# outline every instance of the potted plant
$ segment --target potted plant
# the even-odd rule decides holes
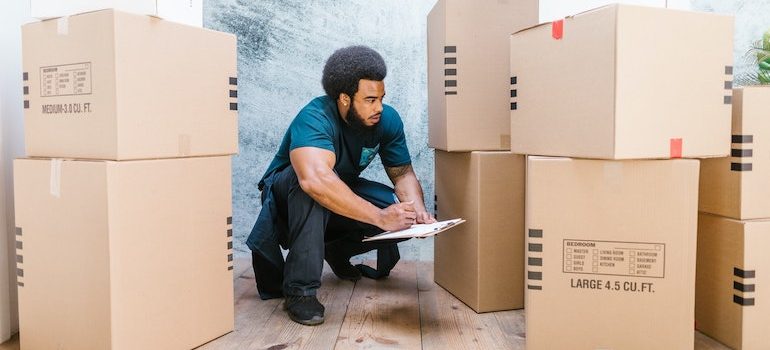
[[[756,72],[752,71],[745,74],[738,82],[743,86],[760,85],[770,85],[770,29],[763,34],[762,39],[755,41],[747,52],[745,56],[751,63],[752,66],[756,67]]]

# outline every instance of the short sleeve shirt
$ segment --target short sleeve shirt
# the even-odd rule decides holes
[[[335,152],[336,160],[334,170],[344,182],[350,182],[358,178],[360,174],[379,153],[383,166],[392,167],[412,164],[405,138],[403,123],[397,111],[388,105],[384,105],[379,123],[370,130],[364,131],[351,127],[340,118],[336,102],[327,96],[322,96],[314,99],[299,112],[290,125],[282,140],[277,153],[260,181],[261,189],[265,179],[290,165],[289,151],[302,147],[315,147]]]

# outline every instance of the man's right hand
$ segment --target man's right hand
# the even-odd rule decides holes
[[[410,227],[416,222],[416,214],[413,201],[408,201],[410,202],[397,203],[380,210],[380,224],[377,226],[386,231],[394,231],[406,229]]]

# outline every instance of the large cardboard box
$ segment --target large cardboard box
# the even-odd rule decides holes
[[[724,158],[707,159],[702,161],[701,172],[699,211],[701,211],[738,219],[747,219],[770,218],[770,187],[766,185],[770,179],[770,121],[767,117],[770,100],[770,87],[745,87],[733,90],[732,144],[730,157]]]
[[[427,39],[428,53],[428,88],[429,146],[446,151],[510,150],[510,117],[508,109],[509,35],[515,31],[537,23],[538,0],[494,1],[438,0],[428,15]]]
[[[233,35],[179,24],[144,15],[131,14],[112,10],[105,10],[28,24],[22,26],[25,129],[27,156],[118,160],[237,154],[237,115],[236,40]]]
[[[463,218],[468,221],[445,233],[435,236],[434,281],[477,312],[494,311],[523,308],[524,297],[524,157],[506,152],[445,152],[437,149],[435,159],[435,185],[437,217],[441,220]]]
[[[46,19],[111,8],[134,13],[158,16],[164,19],[195,26],[202,27],[203,12],[202,7],[202,0],[68,0],[64,1],[58,0],[30,0],[31,15],[33,18]]]
[[[234,323],[232,271],[231,198],[230,156],[116,162],[110,161],[69,161],[38,159],[21,159],[14,162],[17,256],[21,347],[26,349],[190,349],[233,330]]]
[[[527,349],[692,349],[694,345],[694,310],[698,171],[698,160],[641,160],[625,161],[583,160],[564,158],[528,157],[526,192],[527,264],[526,317]]]
[[[522,154],[607,159],[692,158],[724,156],[728,155],[733,54],[733,18],[728,16],[625,5],[610,5],[555,22],[543,24],[513,34],[510,41],[511,59],[511,151]]]
[[[697,329],[734,349],[768,349],[767,335],[770,330],[767,318],[770,313],[770,306],[764,301],[770,301],[770,277],[762,274],[770,269],[770,256],[767,252],[770,245],[770,219],[752,220],[742,221],[709,214],[701,213],[699,217],[695,316]]]
[[[582,0],[578,1],[572,0],[539,0],[539,23],[548,22],[561,19],[571,15],[614,3],[678,9],[683,10],[687,10],[691,9],[690,0]]]

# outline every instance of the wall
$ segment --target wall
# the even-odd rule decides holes
[[[734,73],[737,85],[742,85],[741,81],[745,79],[746,75],[756,73],[755,67],[751,60],[746,54],[753,42],[761,39],[764,32],[770,30],[770,0],[691,0],[692,10],[733,15],[735,16],[735,38],[734,53],[735,61],[734,65],[735,69]]]
[[[214,0],[204,3],[204,26],[237,34],[239,49],[239,82],[240,154],[234,158],[233,185],[235,250],[242,253],[248,251],[243,242],[250,231],[259,210],[257,183],[273,156],[289,123],[300,109],[313,98],[324,93],[320,82],[323,65],[330,54],[338,48],[354,44],[364,44],[378,50],[385,60],[389,69],[386,81],[386,102],[398,109],[404,122],[406,135],[416,173],[423,182],[427,203],[432,209],[433,187],[433,153],[427,146],[426,17],[435,0],[339,1],[266,0],[262,1],[236,0]],[[390,185],[379,160],[375,160],[363,176]]]

